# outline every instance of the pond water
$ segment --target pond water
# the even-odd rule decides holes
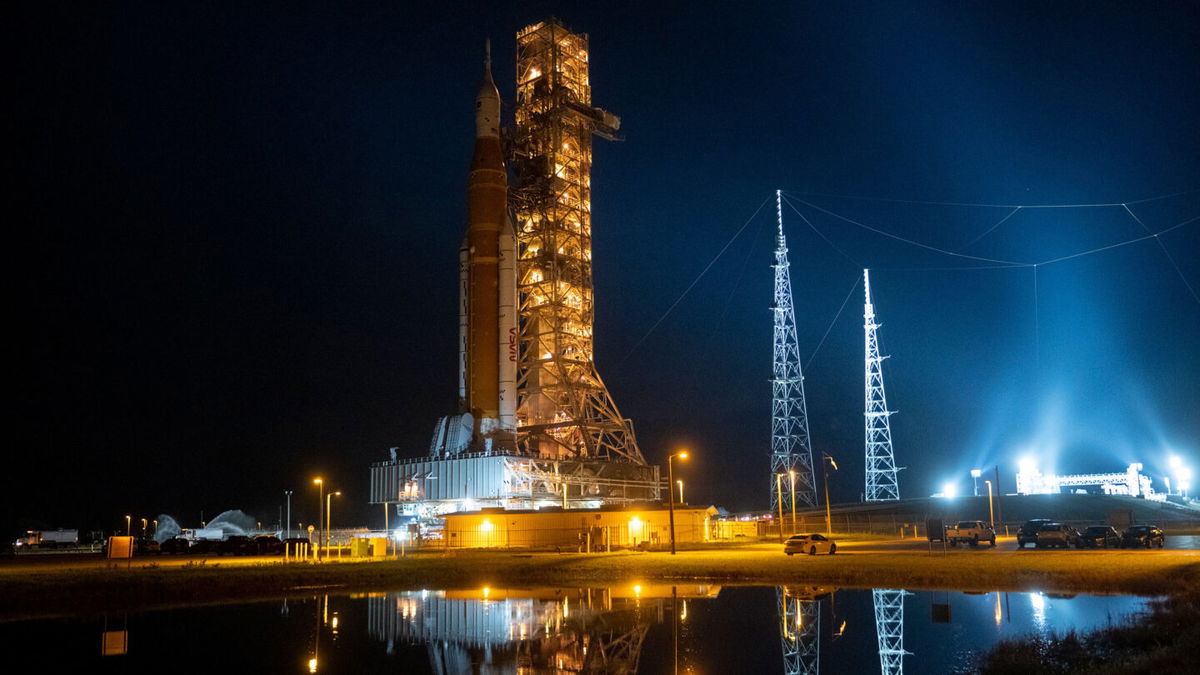
[[[724,587],[713,585],[629,585],[600,588],[469,589],[380,592],[356,596],[313,594],[281,601],[68,619],[41,620],[0,624],[6,672],[27,672],[57,663],[58,672],[171,673],[189,672],[338,673],[901,673],[969,672],[974,656],[1006,638],[1090,630],[1118,623],[1146,606],[1146,597],[1110,596],[836,589],[820,587]]]

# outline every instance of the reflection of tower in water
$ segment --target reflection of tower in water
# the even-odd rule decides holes
[[[532,590],[480,589],[465,591],[415,591],[380,594],[369,597],[369,632],[374,639],[389,643],[426,644],[434,673],[497,672],[636,673],[642,645],[651,622],[663,621],[664,599],[650,596],[668,594],[669,590],[637,586],[629,594],[613,589],[550,589]],[[682,587],[681,597],[707,597],[716,593],[716,587]]]
[[[828,589],[810,587],[777,586],[776,591],[781,641],[785,675],[806,675],[819,673],[820,598],[830,593]]]
[[[901,675],[903,671],[903,656],[912,654],[903,650],[903,598],[910,593],[903,590],[883,589],[872,590],[881,671],[882,675]]]

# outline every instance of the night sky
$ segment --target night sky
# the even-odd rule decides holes
[[[815,230],[784,206],[814,447],[838,458],[834,501],[856,501],[863,488],[862,285],[832,320],[866,265],[871,267],[894,435],[903,496],[926,496],[954,477],[967,490],[970,468],[999,464],[1008,490],[1019,454],[1029,452],[1060,472],[1115,471],[1144,460],[1159,489],[1168,451],[1200,464],[1200,221],[1131,245],[1045,265],[1014,267],[947,255],[867,231],[829,212],[928,246],[982,258],[1038,263],[1160,232],[1200,214],[1200,10],[1195,3],[681,3],[673,7],[529,2],[481,10],[473,3],[352,3],[187,3],[173,7],[27,2],[6,21],[15,40],[7,108],[10,254],[13,428],[4,462],[3,527],[120,527],[124,518],[172,514],[188,525],[235,507],[273,523],[285,489],[295,490],[293,520],[315,518],[314,474],[346,492],[335,517],[379,527],[382,510],[367,505],[368,466],[398,445],[402,456],[424,455],[436,417],[454,411],[457,249],[465,224],[465,186],[484,39],[493,38],[498,85],[512,102],[514,31],[552,14],[590,37],[594,103],[621,116],[625,142],[596,141],[593,176],[597,365],[623,414],[633,419],[647,460],[662,463],[669,448],[690,447],[695,459],[681,470],[689,500],[740,509],[765,507],[769,468],[773,191],[781,187]],[[1119,207],[1024,209],[1000,208],[913,202],[1009,205],[1127,203],[1145,227]]]

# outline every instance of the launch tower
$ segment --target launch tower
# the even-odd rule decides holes
[[[869,270],[864,269],[865,304],[864,309],[865,355],[865,435],[866,475],[865,500],[869,502],[896,500],[900,498],[898,484],[898,469],[895,464],[889,418],[894,412],[887,409],[881,363],[888,356],[881,356],[877,336],[877,329],[869,279]]]
[[[622,417],[595,367],[593,347],[594,305],[590,176],[593,134],[613,140],[620,123],[618,117],[591,105],[587,35],[572,33],[554,19],[527,27],[517,35],[515,128],[510,152],[517,186],[509,195],[516,226],[519,345],[517,416],[519,450],[526,454],[547,459],[606,459],[645,465],[629,420]]]
[[[812,454],[798,344],[785,236],[783,230],[780,192],[776,190],[776,198],[778,231],[774,265],[775,275],[773,311],[774,330],[773,347],[771,475],[769,485],[771,511],[776,512],[781,491],[776,486],[786,486],[785,502],[816,506],[816,487],[813,470]],[[780,474],[786,474],[782,482],[775,477]]]
[[[398,525],[435,530],[444,514],[482,509],[605,508],[661,499],[663,486],[657,466],[647,465],[637,445],[631,422],[621,416],[595,367],[593,349],[594,303],[592,276],[590,167],[593,134],[614,139],[620,120],[591,105],[587,38],[551,20],[522,29],[517,36],[517,96],[515,128],[501,131],[501,98],[491,75],[490,47],[475,101],[475,145],[467,181],[467,227],[459,255],[459,338],[458,411],[438,418],[426,457],[401,457],[396,447],[388,460],[371,466],[371,503],[384,504]],[[509,168],[517,179],[511,188],[507,181]]]

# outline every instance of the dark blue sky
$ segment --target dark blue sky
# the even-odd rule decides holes
[[[483,39],[492,37],[501,91],[511,98],[514,32],[552,13],[591,37],[594,103],[622,116],[625,143],[597,142],[593,180],[597,365],[652,463],[681,443],[696,449],[684,473],[690,499],[749,509],[765,502],[769,446],[771,209],[766,206],[669,316],[647,332],[776,187],[850,260],[786,210],[802,354],[811,355],[864,266],[872,266],[894,432],[903,495],[925,495],[977,465],[1001,464],[1005,483],[1027,448],[1064,471],[1117,470],[1137,457],[1156,470],[1171,447],[1200,462],[1200,300],[1200,222],[1161,237],[1179,272],[1153,240],[1037,268],[1036,315],[1033,268],[960,270],[979,265],[869,233],[801,201],[908,239],[985,258],[1041,262],[1141,236],[1147,231],[1120,208],[1022,210],[974,243],[1011,210],[859,200],[816,195],[1012,205],[1128,202],[1190,191],[1130,206],[1152,232],[1200,215],[1200,12],[1194,3],[854,3],[616,5],[528,2],[485,9],[453,2],[419,12],[394,2],[339,10],[322,3],[100,8],[48,2],[16,12],[8,161],[13,178],[17,316],[16,437],[8,474],[23,477],[4,527],[116,525],[124,513],[174,513],[186,522],[238,507],[273,521],[281,490],[297,490],[296,515],[304,520],[308,477],[319,472],[347,490],[346,509],[366,522],[367,465],[398,445],[407,456],[424,454],[434,419],[454,407],[455,271]],[[856,500],[862,488],[862,301],[859,287],[805,373],[815,447],[839,458],[834,499]]]

